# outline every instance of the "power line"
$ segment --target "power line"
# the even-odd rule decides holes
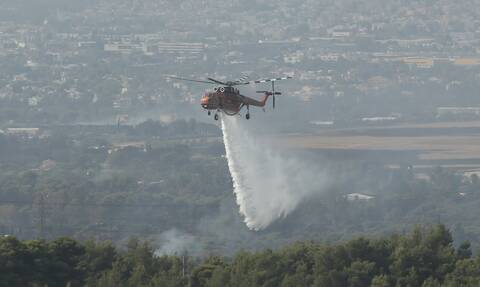
[[[79,232],[91,232],[121,234],[126,234],[149,235],[153,235],[158,234],[166,230],[164,228],[160,231],[140,229],[128,229],[112,227],[113,228],[91,227],[85,227],[59,226],[48,226],[43,230],[49,233],[56,232],[70,233]],[[37,230],[37,227],[33,226],[24,226],[20,227],[12,225],[0,225],[0,230],[11,230],[16,229],[21,230]],[[46,239],[44,237],[40,239]]]
[[[145,204],[121,203],[74,203],[52,202],[47,202],[44,200],[42,204],[46,206],[65,206],[88,207],[123,207],[127,208],[156,207],[182,207],[190,209],[192,208],[188,204],[170,203]],[[9,204],[16,205],[34,205],[41,204],[34,201],[18,200],[0,200],[0,205],[5,205]]]
[[[38,230],[37,236],[41,239],[45,239],[47,234],[56,233],[61,233],[70,234],[78,232],[83,232],[94,235],[93,233],[124,234],[151,235],[157,234],[162,231],[152,230],[153,225],[147,223],[144,228],[136,229],[128,229],[118,228],[118,225],[112,225],[113,222],[121,222],[121,225],[133,225],[127,221],[134,219],[133,217],[123,218],[112,218],[108,219],[104,218],[105,222],[99,222],[104,227],[96,226],[94,222],[90,227],[84,223],[78,226],[66,225],[58,226],[52,226],[52,224],[47,222],[47,207],[71,207],[94,208],[135,208],[140,210],[147,208],[168,208],[168,213],[173,217],[178,217],[174,214],[187,213],[189,219],[196,219],[198,214],[198,207],[192,206],[187,204],[171,203],[144,204],[140,203],[77,203],[49,202],[44,194],[40,194],[37,200],[0,200],[0,205],[10,205],[23,206],[27,205],[34,206],[38,206],[39,221],[36,226],[0,225],[3,230],[13,230],[17,229],[21,230],[13,233],[21,234],[23,230]],[[192,221],[186,220],[184,224],[192,223]],[[167,211],[166,209],[158,211]]]

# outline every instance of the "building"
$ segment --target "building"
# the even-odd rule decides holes
[[[6,133],[7,135],[12,136],[23,138],[33,138],[38,136],[40,132],[40,129],[38,128],[7,128]]]
[[[411,57],[410,57],[408,57],[403,59],[403,62],[408,65],[413,65],[417,67],[418,68],[430,69],[431,68],[434,66],[434,59],[432,58]]]
[[[437,118],[451,117],[456,118],[470,118],[474,117],[475,118],[480,116],[480,107],[438,107],[437,110]]]
[[[366,194],[358,193],[349,193],[351,194],[344,195],[344,198],[349,201],[370,201],[376,198],[374,197],[376,196]]]

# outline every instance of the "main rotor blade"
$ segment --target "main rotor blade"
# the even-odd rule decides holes
[[[249,78],[249,76],[245,74],[243,75],[238,79],[234,82],[240,83],[238,82],[244,82],[248,80]]]
[[[241,85],[246,82],[249,78],[249,76],[245,74],[243,75],[238,79],[232,82],[231,81],[232,86],[237,85]]]
[[[253,83],[260,83],[273,82],[283,80],[290,79],[293,77],[288,76],[286,77],[275,78],[269,79],[262,79],[253,81]]]
[[[241,82],[235,82],[234,85],[246,85],[254,83],[256,84],[259,83],[273,82],[281,80],[291,79],[293,77],[288,76],[286,77],[275,78],[269,79],[261,79],[253,81]]]
[[[266,94],[271,95],[281,95],[281,92],[264,91],[263,91],[256,91],[256,93]]]
[[[180,80],[194,82],[203,83],[212,84],[216,84],[213,82],[209,81],[197,80],[184,78],[173,76],[166,76],[167,78]]]
[[[213,78],[209,78],[207,79],[215,83],[227,86],[230,86],[228,84],[214,79]]]

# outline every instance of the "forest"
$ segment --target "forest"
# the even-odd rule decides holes
[[[276,250],[268,249],[255,252],[239,251],[232,257],[224,257],[212,255],[200,258],[177,254],[168,256],[159,256],[151,243],[132,238],[124,247],[115,247],[111,242],[77,241],[70,238],[59,238],[51,241],[39,240],[20,241],[14,237],[7,236],[0,239],[0,286],[96,286],[109,287],[132,286],[163,286],[190,286],[194,287],[207,286],[320,286],[325,287],[348,286],[352,287],[371,286],[379,287],[398,286],[424,287],[443,286],[480,286],[480,256],[473,257],[469,241],[465,242],[455,249],[452,244],[453,239],[448,229],[443,224],[429,227],[416,226],[409,233],[391,235],[387,237],[373,238],[360,237],[341,243],[329,244],[313,241],[295,243]]]
[[[79,240],[111,240],[115,245],[122,244],[134,235],[163,245],[166,235],[173,234],[192,239],[175,251],[189,251],[192,255],[203,256],[210,254],[232,256],[239,250],[262,250],[266,248],[278,248],[297,241],[320,240],[331,242],[345,241],[363,235],[383,236],[408,230],[416,224],[445,224],[453,234],[455,248],[465,241],[471,242],[472,250],[477,250],[480,242],[479,220],[476,207],[480,201],[480,182],[476,176],[466,177],[453,171],[438,167],[427,172],[428,178],[419,178],[405,165],[398,169],[386,169],[381,159],[367,161],[350,156],[327,158],[317,153],[306,152],[301,158],[325,166],[336,181],[299,205],[295,211],[260,232],[251,232],[245,225],[236,204],[219,129],[214,125],[190,121],[176,121],[169,123],[147,121],[134,126],[81,126],[53,126],[40,129],[40,134],[31,138],[8,134],[0,134],[0,234],[17,237],[21,240],[38,239],[52,240],[59,237],[69,237]],[[345,195],[360,191],[375,197],[369,201],[349,201]],[[390,153],[382,157],[389,159],[393,157]]]

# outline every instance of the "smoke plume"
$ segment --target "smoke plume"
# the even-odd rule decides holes
[[[171,229],[162,233],[159,238],[160,248],[155,251],[155,254],[159,256],[166,255],[179,255],[187,253],[191,255],[198,255],[202,249],[199,243],[193,235],[182,232],[176,229]]]
[[[244,220],[249,229],[256,230],[263,229],[276,220],[284,217],[294,210],[302,200],[315,193],[321,192],[325,188],[326,177],[323,171],[299,158],[287,150],[274,145],[273,141],[254,133],[245,122],[233,117],[222,117],[222,129],[229,169],[232,177],[234,190],[240,213],[244,216]]]

